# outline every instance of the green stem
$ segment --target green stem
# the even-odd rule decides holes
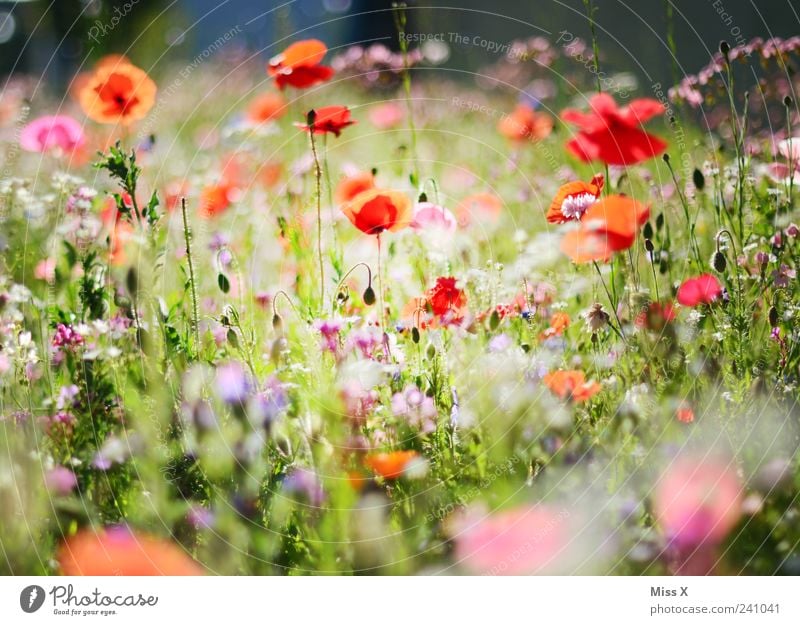
[[[320,278],[320,311],[324,307],[325,293],[324,260],[323,255],[322,232],[321,206],[322,186],[321,182],[322,178],[322,172],[318,155],[314,136],[315,132],[314,122],[310,119],[309,128],[309,133],[312,153],[315,165],[316,193],[317,225],[317,248]]]
[[[195,358],[199,352],[200,346],[198,301],[192,251],[191,248],[191,230],[188,221],[185,197],[181,199],[181,210],[182,214],[184,238],[188,265],[189,273],[190,291],[192,303],[192,330],[195,340]]]

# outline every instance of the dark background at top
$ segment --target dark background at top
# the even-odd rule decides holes
[[[108,25],[115,6],[121,7],[132,0],[30,0],[26,2],[0,2],[0,26],[3,13],[12,12],[16,26],[13,38],[0,46],[0,74],[27,72],[45,76],[54,87],[64,86],[79,65],[109,52],[126,52],[140,65],[149,69],[168,50],[152,71],[157,74],[163,60],[191,59],[229,29],[240,26],[243,32],[235,38],[235,44],[260,53],[264,60],[285,46],[274,41],[297,32],[291,39],[320,37],[331,47],[379,37],[394,36],[390,0],[298,0],[280,9],[281,0],[138,0],[123,21],[96,45],[86,35],[95,21]],[[582,0],[480,0],[409,2],[410,32],[458,32],[500,42],[542,33],[527,23],[552,32],[552,42],[563,29],[589,40],[589,29]],[[673,0],[679,67],[690,74],[706,63],[722,38],[735,43],[731,29],[739,29],[742,38],[778,36],[786,37],[800,33],[800,2],[796,0],[722,0],[716,3],[732,17],[730,25],[724,24],[712,0]],[[670,55],[666,43],[665,0],[595,0],[598,35],[604,62],[615,69],[649,74],[651,79],[668,82],[672,75]],[[473,69],[497,60],[499,56],[476,47],[454,46],[446,67]],[[181,42],[169,47],[184,32]],[[350,5],[346,12],[334,9]],[[366,15],[356,15],[366,11],[377,11]],[[89,4],[91,11],[80,12]],[[153,19],[166,8],[161,18]],[[441,8],[418,8],[431,5]]]

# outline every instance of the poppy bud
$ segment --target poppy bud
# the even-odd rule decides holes
[[[719,250],[713,254],[712,259],[712,264],[713,268],[719,273],[723,273],[726,269],[727,263],[725,255]]]
[[[316,118],[316,111],[312,108],[307,114],[307,125],[310,127],[314,125]]]
[[[137,293],[138,289],[138,274],[135,268],[131,267],[128,271],[126,277],[126,286],[129,293],[133,295]]]
[[[699,169],[695,168],[693,174],[693,181],[695,188],[699,191],[703,191],[705,184],[705,179],[703,173]]]
[[[282,318],[279,314],[275,313],[272,320],[272,325],[274,330],[278,332],[282,330]]]
[[[435,357],[436,353],[436,349],[434,345],[433,344],[429,344],[426,351],[426,354],[429,359],[433,359]]]
[[[490,317],[490,328],[492,331],[496,330],[500,323],[500,318],[497,310],[494,310]]]
[[[647,239],[652,239],[653,237],[654,231],[653,233],[653,228],[650,222],[648,222],[650,221],[646,222],[643,228],[643,236]]]
[[[779,319],[777,308],[775,306],[771,306],[768,312],[768,318],[770,327],[776,327],[778,323]]]
[[[218,276],[218,286],[221,291],[226,294],[230,291],[230,282],[228,278],[224,274],[220,273]]]
[[[228,341],[234,348],[239,349],[239,344],[238,336],[233,328],[229,328],[226,336]]]
[[[724,40],[721,40],[719,46],[719,50],[723,56],[727,59],[730,52],[730,46],[728,42]]]
[[[791,97],[787,95],[784,99],[783,102],[786,107],[791,107],[793,103],[793,101]]]
[[[412,339],[415,344],[418,344],[420,340],[420,334],[419,330],[416,326],[412,328]]]
[[[656,219],[656,227],[659,231],[663,228],[664,224],[664,217],[663,213],[659,213],[659,214]]]
[[[376,300],[376,295],[374,290],[370,284],[365,290],[363,294],[363,301],[367,306],[371,306],[375,304]]]
[[[669,154],[665,152],[662,157],[663,161],[668,164],[670,163],[670,158]]]
[[[647,238],[645,238],[644,244],[647,252],[652,253],[654,250],[654,245],[651,239]]]
[[[425,192],[421,192],[419,196],[418,203],[419,201],[421,203],[429,201],[427,199],[427,195]]]

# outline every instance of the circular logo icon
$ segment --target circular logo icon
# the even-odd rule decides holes
[[[45,599],[45,591],[41,586],[35,585],[30,585],[23,589],[20,595],[20,605],[23,611],[27,613],[31,613],[35,612],[42,607]]]

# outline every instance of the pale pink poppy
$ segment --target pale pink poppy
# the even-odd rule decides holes
[[[39,261],[34,270],[34,277],[39,280],[52,281],[55,277],[56,259],[52,258],[49,258]]]
[[[65,153],[70,153],[84,145],[85,139],[83,130],[79,122],[69,116],[58,115],[56,116],[44,116],[36,119],[24,127],[20,136],[20,144],[23,149],[33,152],[47,152],[56,147]]]
[[[451,233],[455,231],[457,227],[457,221],[453,213],[446,208],[430,202],[421,202],[416,205],[411,225],[411,228],[418,232],[423,231],[436,230]]]
[[[515,575],[545,573],[553,570],[566,555],[563,551],[569,545],[571,534],[568,513],[545,504],[526,506],[491,515],[481,520],[466,520],[457,527],[455,558],[459,564],[475,574],[494,575]]]
[[[377,128],[381,130],[387,130],[398,126],[403,121],[405,114],[403,107],[396,103],[392,102],[386,102],[375,106],[370,109],[368,116],[371,123]]]
[[[800,184],[800,137],[794,137],[782,140],[778,144],[778,152],[783,160],[767,164],[764,168],[766,175],[776,182],[781,182],[788,183],[791,178],[794,184]]]
[[[737,523],[741,513],[742,486],[733,465],[720,457],[700,459],[689,457],[675,459],[662,475],[656,487],[654,501],[654,514],[671,547],[680,552],[686,552],[701,546],[718,545]]]

